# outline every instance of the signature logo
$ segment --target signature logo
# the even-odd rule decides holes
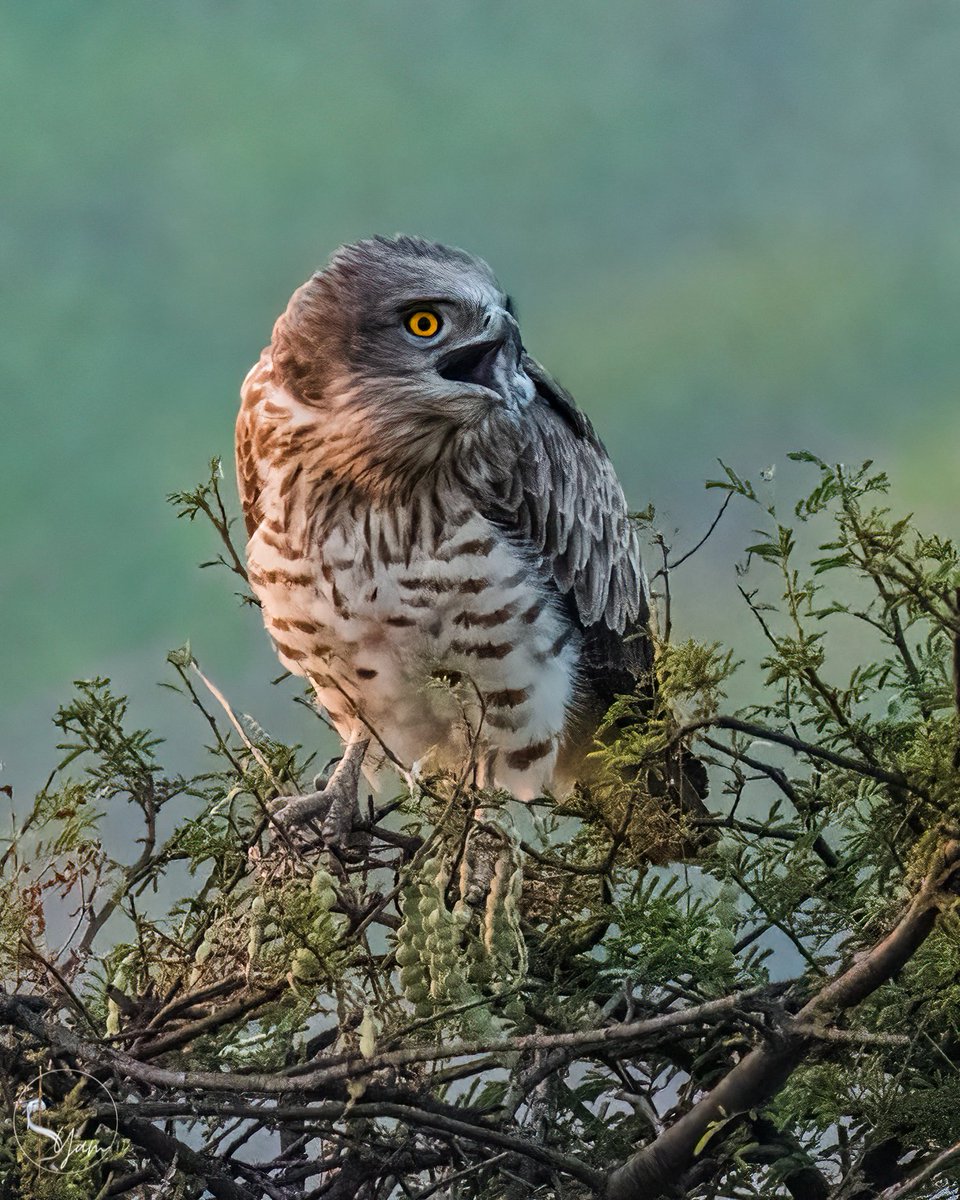
[[[20,1089],[14,1105],[13,1130],[18,1147],[25,1158],[39,1169],[57,1173],[72,1173],[86,1169],[98,1158],[110,1152],[118,1137],[117,1109],[110,1092],[99,1080],[80,1070],[57,1069],[42,1072]],[[100,1120],[94,1124],[91,1120],[93,1108],[101,1111]],[[112,1117],[102,1118],[104,1107],[112,1111]]]

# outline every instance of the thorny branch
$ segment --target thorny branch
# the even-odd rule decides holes
[[[602,766],[629,764],[629,788],[604,786],[525,807],[475,788],[472,760],[454,779],[418,775],[399,796],[344,808],[337,839],[318,829],[295,845],[270,821],[270,803],[297,791],[308,763],[237,713],[185,648],[170,655],[183,692],[203,717],[215,769],[189,780],[163,777],[149,735],[122,727],[124,704],[94,680],[62,719],[76,741],[1,857],[0,1091],[11,1113],[40,1066],[87,1072],[106,1085],[119,1110],[124,1150],[76,1200],[126,1195],[148,1200],[179,1184],[233,1200],[468,1200],[637,1200],[669,1195],[701,1200],[787,1193],[795,1200],[905,1199],[956,1173],[960,1153],[949,1128],[876,1133],[862,1116],[839,1123],[835,1138],[817,1123],[818,1086],[845,1102],[851,1070],[865,1091],[880,1078],[885,1102],[902,1117],[918,1075],[945,1114],[960,1106],[960,1057],[947,1014],[960,982],[946,930],[960,878],[956,790],[960,708],[958,555],[941,539],[907,544],[906,528],[859,506],[874,480],[820,466],[822,480],[802,519],[840,505],[844,539],[824,569],[841,561],[875,589],[861,612],[838,601],[822,610],[860,615],[887,657],[859,666],[850,686],[831,684],[832,660],[818,657],[816,586],[795,567],[792,534],[781,527],[752,553],[779,566],[781,613],[743,590],[768,642],[765,702],[729,713],[722,693],[731,662],[707,648],[661,647],[656,688],[624,699],[597,754]],[[710,814],[673,815],[644,764],[682,760],[694,746],[712,770]],[[694,865],[651,869],[642,849],[676,821],[721,837]],[[226,548],[219,561],[241,574],[215,472],[205,486],[175,498],[182,515],[210,518]],[[107,798],[111,820],[133,813],[142,827],[131,863],[109,858],[93,808]],[[663,582],[711,536],[736,494],[760,504],[753,487],[727,469],[728,495],[699,543],[675,561],[661,537]],[[769,933],[806,964],[805,976],[771,983]],[[63,954],[50,952],[46,926],[65,903],[75,905]],[[109,1123],[114,1106],[81,1089],[90,1128]],[[182,868],[190,873],[185,895],[166,915],[147,899],[169,894]],[[798,757],[789,774],[749,742],[779,745]],[[876,716],[867,702],[885,701],[893,680],[903,685],[892,716]],[[30,1171],[2,1129],[0,1155]],[[484,731],[464,719],[474,760]],[[65,777],[71,762],[85,768],[86,783]]]
[[[916,896],[894,929],[870,950],[857,956],[849,968],[824,986],[800,1010],[793,1026],[782,1027],[772,1038],[754,1047],[710,1092],[672,1126],[611,1175],[606,1185],[605,1200],[657,1200],[668,1193],[678,1179],[692,1166],[702,1140],[712,1128],[754,1108],[763,1107],[810,1052],[811,1039],[804,1026],[817,1027],[862,1002],[906,964],[930,934],[939,915],[954,904],[960,891],[960,841],[948,840],[938,852]]]

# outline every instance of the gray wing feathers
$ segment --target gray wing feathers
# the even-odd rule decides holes
[[[537,551],[561,594],[572,599],[578,624],[585,629],[602,622],[613,633],[623,635],[649,618],[642,578],[638,535],[628,516],[625,498],[604,447],[570,396],[558,386],[534,360],[526,358],[524,364],[537,386],[538,396],[527,411],[527,437],[518,466],[523,491],[521,509],[515,514],[517,533]]]
[[[571,397],[552,380],[534,360],[526,358],[523,365],[537,386],[538,398],[529,408],[529,437],[521,453],[518,468],[524,499],[512,525],[540,556],[543,567],[551,575],[569,614],[582,631],[580,674],[588,703],[581,723],[572,736],[593,737],[595,723],[618,695],[633,692],[639,683],[648,700],[654,695],[653,650],[648,623],[650,614],[637,530],[629,518],[623,492],[605,449]],[[646,786],[662,797],[664,805],[697,816],[708,815],[702,799],[708,792],[705,767],[684,747],[675,747],[660,767],[649,770]],[[705,844],[702,835],[692,834],[650,850],[652,862],[694,855]]]

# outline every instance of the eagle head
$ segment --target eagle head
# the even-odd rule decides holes
[[[527,371],[519,328],[508,299],[485,262],[467,253],[415,237],[373,238],[340,248],[326,267],[297,289],[273,330],[272,353],[274,380],[312,411],[338,466],[356,485],[411,483],[447,460],[468,458],[474,445],[509,442],[537,388]]]

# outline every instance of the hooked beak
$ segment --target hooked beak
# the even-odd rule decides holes
[[[493,391],[509,404],[524,403],[533,397],[534,385],[521,367],[522,345],[517,327],[513,322],[504,326],[501,336],[476,341],[454,349],[440,359],[437,370],[443,379],[482,387]]]

